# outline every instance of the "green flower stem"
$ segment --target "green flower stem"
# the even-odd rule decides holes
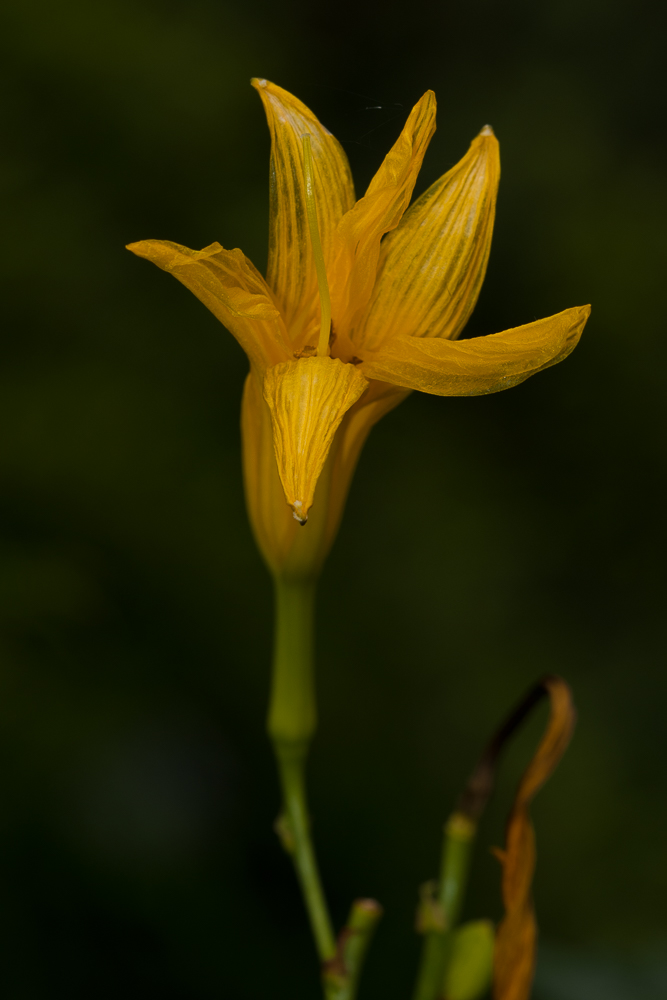
[[[440,1000],[443,993],[444,978],[451,953],[453,934],[459,919],[466,889],[472,848],[477,826],[465,815],[455,811],[445,825],[440,875],[436,895],[423,900],[419,916],[420,927],[425,935],[420,966],[413,1000]]]
[[[332,960],[336,953],[336,942],[321,883],[311,837],[305,789],[305,766],[309,745],[316,727],[316,714],[313,671],[314,584],[276,580],[276,624],[272,688],[267,729],[274,745],[283,795],[283,809],[277,828],[285,848],[292,856],[308,913],[320,960],[324,963]]]
[[[348,920],[338,939],[338,952],[336,958],[325,967],[324,974],[325,991],[327,1000],[355,1000],[361,971],[368,947],[375,928],[382,914],[382,908],[374,899],[358,899],[353,903]]]

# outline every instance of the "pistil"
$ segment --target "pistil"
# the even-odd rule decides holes
[[[319,291],[321,308],[320,330],[317,348],[317,356],[328,356],[331,325],[331,303],[319,230],[314,190],[314,173],[310,135],[305,133],[302,137],[303,144],[306,208],[313,255],[316,271]]]

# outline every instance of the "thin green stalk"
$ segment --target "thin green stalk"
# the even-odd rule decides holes
[[[279,829],[284,845],[292,857],[308,913],[320,961],[325,962],[331,960],[336,952],[335,938],[322,887],[311,837],[304,782],[305,747],[276,744],[276,751],[283,795],[283,809]]]
[[[313,672],[313,646],[314,584],[276,581],[276,624],[271,702],[269,711],[268,728],[275,750],[283,796],[283,811],[278,823],[278,830],[284,846],[292,856],[309,917],[321,963],[332,961],[336,953],[336,942],[321,883],[311,837],[305,789],[305,766],[309,745],[316,726],[316,715]]]
[[[324,970],[324,981],[327,1000],[355,1000],[361,972],[370,941],[382,913],[380,905],[374,899],[358,899],[353,903],[348,920],[338,939],[338,951],[335,959],[327,964]]]
[[[483,813],[494,785],[499,756],[505,745],[535,705],[546,695],[550,695],[551,687],[557,679],[547,676],[533,686],[512,710],[488,743],[468,780],[454,812],[450,817],[445,827],[440,877],[434,892],[432,883],[424,887],[417,928],[426,935],[413,1000],[439,1000],[443,996],[445,976],[451,955],[454,932],[459,918],[466,887],[472,846],[479,821]]]
[[[451,953],[454,933],[460,914],[466,889],[472,846],[476,830],[475,824],[462,813],[454,812],[445,826],[440,876],[436,892],[428,894],[423,898],[420,913],[420,922],[425,938],[413,1000],[440,1000],[443,994],[444,979]]]

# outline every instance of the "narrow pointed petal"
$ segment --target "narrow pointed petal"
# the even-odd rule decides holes
[[[345,415],[335,433],[332,445],[317,482],[313,504],[308,516],[307,531],[303,530],[287,504],[277,465],[271,412],[263,396],[263,381],[253,369],[246,379],[242,408],[242,436],[245,491],[251,525],[261,552],[271,572],[285,580],[300,581],[316,579],[336,536],[356,462],[372,426],[384,415],[408,395],[408,391],[374,381]]]
[[[127,248],[137,255],[146,258],[175,277],[199,298],[236,338],[252,362],[262,371],[291,355],[283,321],[263,277],[239,249],[225,250],[217,242],[198,252],[170,241],[148,240],[130,244]]]
[[[394,336],[457,338],[475,307],[485,275],[490,249],[500,171],[498,143],[490,128],[486,127],[473,142],[463,159],[424,193],[406,213],[398,227],[383,240],[378,277],[362,329],[354,342],[373,351]]]
[[[334,260],[329,275],[332,299],[332,311],[336,328],[353,337],[355,324],[368,302],[376,279],[381,238],[398,225],[409,203],[425,152],[435,131],[436,102],[434,92],[428,91],[413,109],[399,137],[371,182],[366,193],[342,219],[336,232]]]
[[[339,143],[306,106],[287,91],[266,80],[253,79],[252,83],[262,99],[271,135],[270,218],[269,253],[267,279],[284,316],[292,341],[297,340],[303,330],[316,323],[319,315],[319,301],[315,268],[310,245],[306,212],[303,161],[303,134],[310,134],[315,174],[315,193],[318,221],[325,262],[330,263],[334,231],[341,218],[354,204],[354,188],[347,157]]]
[[[345,414],[366,390],[369,385],[356,366],[328,357],[313,357],[283,363],[269,369],[264,378],[264,397],[271,413],[276,460],[286,499],[297,521],[305,525],[313,499],[316,484],[331,446],[335,433]]]
[[[400,337],[388,341],[379,352],[368,354],[360,368],[366,378],[376,379],[409,389],[414,389],[438,395],[477,395],[491,393],[515,386],[530,376],[562,360],[569,355],[578,342],[590,312],[590,305],[569,309],[550,317],[493,335],[452,342],[440,339]]]

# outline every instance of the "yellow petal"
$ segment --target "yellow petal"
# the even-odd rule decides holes
[[[433,91],[428,91],[413,109],[401,134],[372,180],[365,195],[342,219],[336,232],[334,260],[329,270],[329,276],[334,324],[337,332],[350,335],[360,314],[368,303],[376,279],[381,238],[398,225],[409,203],[425,152],[435,131],[436,100]]]
[[[491,242],[500,169],[497,139],[487,126],[474,141],[461,161],[426,191],[406,213],[399,225],[383,242],[378,277],[363,326],[355,340],[356,345],[375,350],[389,338],[396,336],[456,338],[460,334],[476,303],[486,271]]]
[[[569,688],[559,677],[549,677],[543,680],[551,701],[551,714],[546,732],[532,760],[522,778],[512,809],[507,828],[505,851],[499,853],[503,867],[502,888],[505,916],[497,931],[494,964],[494,1000],[529,1000],[534,970],[537,929],[531,895],[531,887],[535,864],[535,837],[529,811],[532,798],[552,773],[568,745],[574,727],[575,713]]]
[[[306,212],[302,137],[306,133],[310,134],[315,176],[315,194],[319,228],[325,262],[328,267],[331,257],[334,230],[342,217],[354,204],[354,188],[347,157],[341,146],[305,105],[288,92],[266,80],[253,79],[252,83],[262,98],[271,134],[270,227],[267,280],[281,309],[293,342],[298,341],[303,331],[319,320],[319,301],[315,268],[310,243]]]
[[[303,531],[285,502],[285,497],[276,462],[271,413],[263,397],[263,379],[252,369],[246,381],[243,397],[241,421],[245,494],[250,522],[259,548],[270,570],[276,577],[289,581],[308,581],[316,578],[328,550],[323,541],[328,514],[329,459],[325,465],[317,484],[313,511],[309,518],[307,531]]]
[[[556,315],[493,335],[453,342],[448,340],[424,338],[398,337],[386,342],[379,351],[368,354],[360,368],[365,376],[409,389],[415,389],[438,395],[477,395],[491,393],[515,386],[530,376],[564,359],[576,347],[590,312],[590,305],[568,309]]]
[[[345,414],[369,385],[356,366],[328,357],[311,357],[280,364],[269,369],[264,378],[263,394],[271,413],[276,460],[287,503],[291,506],[294,516],[301,524],[305,524],[313,499],[316,484],[330,449],[335,433]]]
[[[284,324],[264,279],[239,249],[225,250],[217,242],[198,252],[170,241],[148,240],[130,244],[127,248],[139,256],[152,261],[164,270],[169,272],[194,293],[227,328],[236,338],[252,362],[262,370],[283,360],[291,355]]]
[[[245,491],[250,521],[260,550],[271,572],[283,581],[299,582],[315,580],[336,536],[354,469],[362,447],[372,426],[409,393],[376,381],[346,413],[335,434],[333,443],[318,480],[306,531],[301,528],[287,504],[276,461],[271,413],[262,393],[262,380],[254,370],[247,376],[242,405],[242,436]]]

